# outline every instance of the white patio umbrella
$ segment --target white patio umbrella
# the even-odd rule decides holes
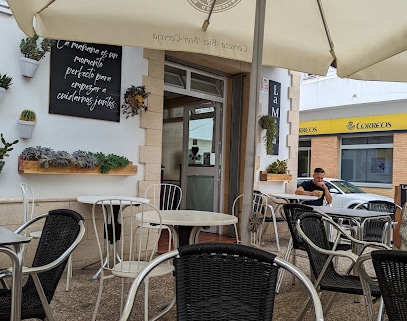
[[[244,185],[243,214],[250,213],[254,177],[256,116],[261,66],[266,65],[321,75],[325,75],[330,65],[336,65],[338,76],[358,79],[392,81],[407,81],[407,20],[405,16],[407,9],[407,0],[204,0],[122,0],[118,2],[102,0],[7,0],[21,30],[28,35],[34,35],[34,29],[40,36],[66,40],[132,46],[162,50],[185,51],[217,56],[243,61],[252,62],[249,123],[254,125],[248,127]],[[243,220],[242,243],[249,243],[246,220]]]

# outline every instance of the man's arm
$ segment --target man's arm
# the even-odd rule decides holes
[[[319,196],[319,192],[317,190],[313,191],[306,191],[303,186],[300,186],[296,189],[295,194],[298,195],[304,195],[315,196]]]

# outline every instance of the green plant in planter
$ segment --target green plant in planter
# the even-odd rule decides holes
[[[0,147],[0,160],[1,162],[4,158],[9,156],[8,152],[12,151],[14,148],[10,146],[17,144],[19,141],[20,140],[15,140],[12,142],[8,142],[4,139],[3,134],[2,132],[0,135],[0,140],[3,145],[3,147]]]
[[[23,121],[36,121],[36,115],[34,111],[28,109],[21,111],[20,117],[19,119]]]
[[[266,173],[281,174],[286,174],[287,172],[287,164],[285,160],[281,161],[280,160],[276,160],[268,166],[266,170],[268,172]]]
[[[7,74],[1,75],[0,73],[0,87],[6,89],[4,90],[8,90],[12,84],[12,77],[8,77]]]
[[[93,154],[97,158],[98,164],[100,168],[101,173],[108,173],[109,169],[122,168],[127,167],[130,161],[125,157],[112,154],[106,155],[100,152]]]
[[[55,40],[50,39],[46,38],[43,38],[41,42],[37,41],[39,40],[39,36],[36,34],[32,37],[28,37],[24,39],[21,40],[20,45],[20,50],[24,57],[38,61],[42,59],[45,55],[51,48],[55,41]]]
[[[273,154],[273,150],[274,140],[278,133],[277,126],[275,120],[275,118],[269,114],[264,115],[259,118],[259,123],[262,128],[262,129],[266,129],[266,134],[264,138],[264,142],[266,147],[266,152],[269,156]]]

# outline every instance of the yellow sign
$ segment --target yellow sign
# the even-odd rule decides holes
[[[370,116],[321,120],[300,122],[299,127],[299,136],[320,135],[333,134],[374,132],[387,131],[407,130],[407,114],[385,114],[387,115]]]

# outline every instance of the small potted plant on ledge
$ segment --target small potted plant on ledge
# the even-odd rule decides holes
[[[0,140],[3,146],[1,147],[0,148],[0,172],[1,172],[4,165],[5,164],[4,157],[8,157],[9,156],[8,152],[12,151],[14,149],[11,146],[18,143],[18,140],[14,140],[13,142],[6,142],[6,141],[3,136],[3,133],[1,133],[0,136]]]
[[[20,62],[21,72],[23,76],[29,77],[33,77],[40,63],[40,60],[44,57],[46,53],[50,51],[53,44],[54,44],[55,40],[44,38],[40,43],[37,33],[32,37],[28,37],[21,40],[20,45],[20,51],[25,56],[20,58]]]
[[[262,128],[262,129],[266,129],[266,134],[263,139],[265,144],[266,150],[267,155],[273,155],[273,149],[275,138],[276,137],[278,133],[277,126],[275,120],[275,119],[272,115],[268,114],[261,116],[259,120],[259,123]]]
[[[31,138],[36,124],[36,116],[35,112],[29,109],[26,109],[21,112],[20,117],[17,121],[17,129],[20,137],[23,138]]]
[[[292,179],[292,176],[289,174],[287,174],[287,164],[285,160],[276,160],[267,167],[266,171],[261,171],[260,174],[260,180],[263,181],[287,181]]]
[[[8,90],[12,84],[12,77],[7,76],[7,74],[0,74],[0,101],[7,89]]]
[[[124,94],[124,102],[122,106],[122,112],[126,115],[126,119],[133,116],[138,114],[142,110],[146,111],[147,109],[146,100],[150,93],[145,91],[145,86],[137,86],[136,88],[134,85],[128,88]]]

